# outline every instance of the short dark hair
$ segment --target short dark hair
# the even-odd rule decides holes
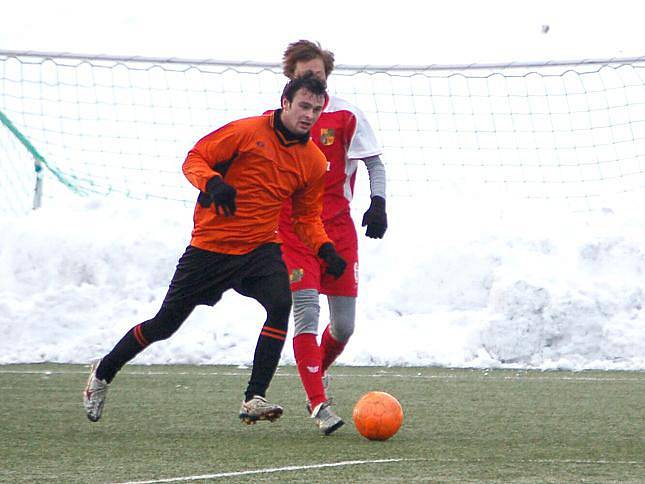
[[[326,93],[326,86],[324,82],[318,78],[310,71],[308,71],[303,75],[290,80],[285,86],[281,98],[281,100],[285,98],[291,103],[297,91],[303,88],[317,96],[324,96]]]
[[[282,61],[283,73],[289,78],[293,78],[295,70],[296,63],[301,61],[306,62],[318,58],[322,60],[324,65],[326,77],[329,77],[334,68],[334,54],[330,51],[323,49],[319,43],[306,40],[301,40],[289,44],[283,55],[283,63]]]

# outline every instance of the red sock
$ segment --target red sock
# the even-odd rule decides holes
[[[321,340],[320,349],[322,365],[322,372],[324,373],[344,350],[346,343],[339,342],[332,337],[330,330],[330,325],[327,325],[323,333]]]
[[[304,333],[294,337],[293,342],[294,354],[296,361],[299,374],[312,409],[327,399],[323,388],[320,349],[316,339],[316,335],[308,333]]]

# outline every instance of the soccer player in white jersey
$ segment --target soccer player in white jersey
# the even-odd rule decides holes
[[[323,379],[329,367],[343,351],[354,330],[356,301],[358,289],[358,247],[356,229],[350,214],[350,208],[359,159],[367,166],[370,184],[371,202],[362,219],[362,226],[366,226],[366,237],[382,239],[387,227],[387,218],[385,208],[385,167],[380,158],[381,149],[372,129],[363,113],[349,102],[330,95],[325,103],[322,114],[311,130],[311,137],[327,158],[328,168],[326,175],[322,217],[325,229],[348,268],[338,280],[325,273],[325,262],[298,240],[293,231],[291,221],[291,208],[288,202],[282,210],[279,227],[279,233],[283,242],[283,256],[290,275],[295,324],[293,344],[297,366],[308,400],[308,409],[321,431],[327,436],[343,425],[343,421],[331,408]],[[283,57],[283,73],[291,79],[310,71],[325,82],[334,68],[334,55],[316,43],[304,39],[288,45]],[[330,311],[330,322],[323,331],[319,345],[317,338],[319,318],[319,294],[327,295]]]

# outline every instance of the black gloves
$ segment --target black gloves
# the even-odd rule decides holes
[[[347,264],[345,260],[338,255],[333,244],[328,241],[321,246],[318,252],[318,257],[322,259],[326,263],[327,267],[325,272],[337,279],[344,273]]]
[[[366,233],[366,237],[382,239],[387,228],[387,216],[385,210],[385,199],[379,196],[372,197],[370,206],[363,216],[362,222],[362,226],[367,226]]]
[[[220,215],[220,208],[224,216],[230,216],[235,214],[236,208],[236,192],[235,188],[228,184],[219,176],[215,176],[206,183],[206,193],[201,192],[198,201],[202,207],[206,208],[214,204],[217,215]]]

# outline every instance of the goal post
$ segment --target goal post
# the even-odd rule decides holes
[[[31,208],[36,209],[42,205],[42,197],[43,167],[46,163],[44,159],[24,136],[0,110],[0,126],[3,126],[5,132],[2,134],[8,138],[0,142],[0,159],[4,160],[7,168],[12,167],[11,172],[8,168],[2,176],[4,180],[2,192],[6,193],[7,211],[20,212],[24,211],[26,206],[21,196],[21,185],[28,186],[30,177],[25,175],[25,166],[18,155],[14,143],[18,142],[22,147],[33,159],[33,172],[34,176],[33,197]],[[18,187],[13,184],[19,180],[23,183],[17,183]]]
[[[388,194],[393,197],[413,197],[426,192],[501,194],[512,199],[553,201],[573,210],[596,210],[622,195],[640,193],[645,185],[645,58],[635,58],[499,64],[408,66],[337,66],[329,80],[329,92],[346,99],[364,111],[383,145],[388,178]],[[181,163],[196,140],[230,120],[255,115],[279,106],[279,96],[286,81],[279,64],[7,51],[0,50],[0,111],[7,122],[0,123],[0,171],[8,184],[17,167],[28,168],[34,178],[33,160],[42,165],[47,179],[46,199],[70,188],[79,193],[120,194],[137,199],[158,198],[193,203],[196,196],[181,174]]]

